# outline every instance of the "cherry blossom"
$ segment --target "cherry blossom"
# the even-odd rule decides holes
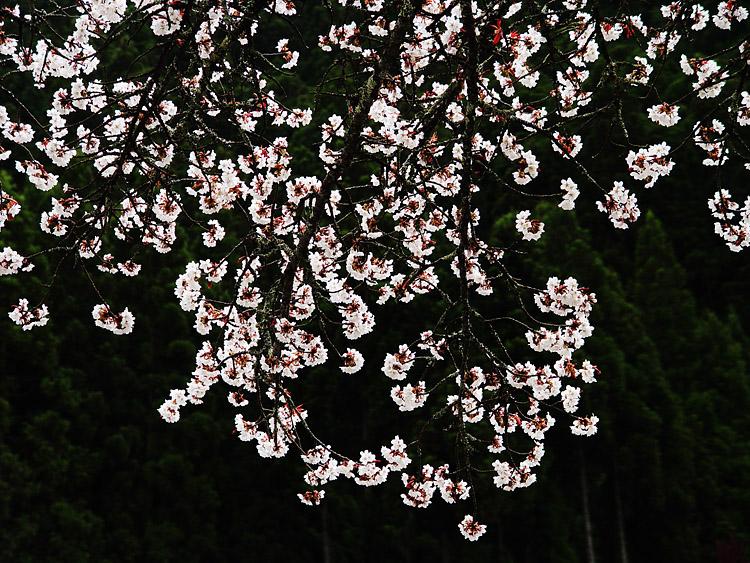
[[[459,524],[459,529],[462,535],[469,541],[477,541],[486,531],[486,525],[481,524],[474,519],[471,515],[466,515],[463,520]]]
[[[23,298],[10,310],[9,315],[10,319],[12,320],[24,330],[30,330],[35,327],[44,326],[49,322],[49,312],[47,307],[43,304],[37,307],[30,308],[28,300]]]
[[[568,178],[561,181],[560,188],[563,194],[562,200],[559,204],[559,207],[565,210],[571,210],[575,208],[575,201],[580,194],[577,184],[570,178]]]
[[[343,364],[340,368],[342,372],[350,374],[355,373],[361,370],[364,364],[364,358],[362,354],[355,349],[349,348],[343,356]]]
[[[523,240],[532,241],[537,240],[541,237],[544,231],[544,224],[537,220],[530,219],[531,211],[525,210],[518,213],[516,217],[516,230],[523,235]]]
[[[107,329],[115,334],[128,334],[133,331],[134,321],[134,316],[125,308],[121,313],[115,313],[106,304],[95,305],[92,313],[96,326]]]
[[[313,507],[325,502],[326,486],[341,478],[369,488],[393,479],[402,483],[401,501],[412,508],[479,500],[471,483],[484,478],[505,492],[532,485],[543,457],[546,434],[567,427],[574,435],[594,436],[599,418],[577,414],[585,387],[603,376],[581,349],[594,330],[590,316],[598,298],[583,280],[553,276],[523,281],[505,256],[548,233],[532,205],[546,197],[568,212],[595,200],[600,220],[622,230],[638,222],[641,190],[666,184],[682,153],[694,150],[708,167],[750,170],[744,137],[750,118],[750,96],[743,88],[750,57],[746,34],[748,9],[731,0],[707,8],[699,4],[619,2],[610,7],[583,0],[565,0],[552,4],[391,0],[345,1],[324,21],[310,21],[294,0],[252,4],[241,2],[148,3],[137,0],[62,1],[56,8],[0,8],[0,67],[24,83],[16,92],[0,91],[0,156],[22,185],[13,195],[0,184],[0,229],[11,229],[18,213],[31,213],[50,245],[42,250],[4,247],[0,255],[0,276],[25,274],[39,255],[72,257],[99,296],[91,314],[95,325],[121,336],[132,332],[137,311],[112,309],[101,280],[152,274],[141,254],[163,255],[184,242],[201,249],[175,280],[174,295],[201,343],[183,388],[169,390],[157,413],[171,424],[217,391],[237,413],[232,421],[238,438],[266,459],[298,454],[305,471],[298,501]],[[457,448],[453,470],[441,460],[408,469],[423,445],[418,432],[383,438],[346,453],[320,439],[300,383],[324,371],[347,379],[373,377],[401,412],[441,431],[449,445],[475,443]],[[750,197],[740,188],[711,187],[706,195],[717,235],[735,252],[750,247]],[[388,328],[382,319],[403,309],[421,326],[379,358],[364,355]],[[312,49],[336,73],[325,75],[296,97],[281,87]],[[21,297],[8,316],[25,331],[50,320],[45,296]],[[140,56],[137,70],[113,64],[110,52],[136,33],[153,47]],[[483,238],[499,212],[513,218],[519,236]],[[488,314],[508,287],[521,302],[522,315]],[[487,529],[469,514],[457,526],[464,538],[475,542]],[[620,164],[603,172],[593,163],[604,149]],[[717,45],[693,42],[712,21]],[[528,347],[511,358],[504,339],[516,337]],[[45,111],[34,115],[25,96],[45,100]],[[634,107],[645,126],[626,120],[622,107]],[[318,44],[304,45],[298,30],[309,27]],[[669,68],[685,83],[663,84]],[[315,143],[300,151],[296,134]],[[609,131],[607,145],[596,131]]]
[[[648,111],[648,115],[651,120],[658,124],[666,127],[670,127],[676,124],[680,119],[677,106],[671,105],[667,103],[662,103],[650,107]]]
[[[624,229],[637,220],[640,214],[635,195],[624,188],[623,182],[614,182],[612,190],[607,194],[604,201],[598,201],[597,206],[600,211],[607,213],[615,227]]]

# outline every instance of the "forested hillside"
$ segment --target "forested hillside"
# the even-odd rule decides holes
[[[706,204],[713,176],[696,154],[685,153],[671,174],[642,198],[643,216],[627,231],[615,231],[594,205],[594,195],[581,194],[573,214],[543,200],[534,210],[550,234],[534,245],[509,253],[509,264],[540,287],[549,275],[572,276],[597,293],[593,336],[586,342],[588,356],[602,371],[586,398],[586,409],[600,418],[597,436],[577,440],[564,428],[552,429],[537,484],[510,494],[478,484],[479,507],[489,531],[480,543],[457,542],[452,508],[441,504],[417,511],[402,505],[396,480],[377,490],[358,490],[349,482],[335,482],[318,509],[298,502],[300,468],[295,460],[261,460],[253,447],[236,439],[232,411],[221,391],[209,395],[203,409],[185,407],[180,424],[166,425],[156,412],[170,389],[182,386],[193,367],[199,341],[173,293],[176,278],[196,256],[199,242],[180,236],[171,255],[140,254],[144,273],[128,281],[96,279],[104,291],[136,313],[139,322],[132,335],[119,337],[94,327],[90,320],[96,293],[73,259],[60,263],[42,256],[32,274],[0,278],[3,304],[28,293],[43,294],[54,272],[57,277],[48,299],[55,311],[48,325],[28,333],[0,318],[0,560],[11,562],[273,562],[496,561],[506,563],[740,563],[750,561],[750,305],[747,294],[750,265],[747,254],[730,253],[714,232]],[[342,447],[381,443],[419,420],[417,416],[398,414],[378,365],[372,364],[356,375],[344,376],[328,364],[312,369],[301,382],[323,439],[336,434]],[[17,195],[25,210],[0,233],[0,245],[21,243],[32,250],[49,243],[38,227],[41,198],[5,160],[0,176],[4,188]],[[419,330],[414,313],[392,304],[383,308],[379,322],[386,329],[363,338],[361,349],[381,357]],[[513,196],[493,187],[489,176],[482,187],[485,209],[482,221],[490,241],[504,245],[515,238]],[[312,47],[282,87],[306,104],[326,104],[305,88],[321,74]],[[301,130],[289,138],[296,165],[315,173],[317,132]],[[548,167],[535,182],[558,185],[563,172]],[[509,292],[496,291],[494,304],[505,311],[516,302]],[[429,298],[419,297],[424,315],[435,314]],[[123,62],[141,47],[124,43]],[[603,153],[596,164],[604,171],[612,164]],[[527,342],[519,337],[507,345],[522,350]],[[313,9],[308,17],[325,17]]]
[[[686,263],[701,255],[720,269],[706,282],[701,276],[693,284],[656,213],[649,213],[631,233],[595,237],[570,215],[549,206],[540,207],[545,221],[567,237],[542,239],[535,254],[520,258],[534,274],[565,270],[597,289],[601,305],[590,349],[603,374],[589,401],[602,420],[600,434],[583,444],[561,433],[554,436],[549,460],[536,486],[514,493],[482,492],[482,509],[491,516],[494,539],[473,546],[456,543],[437,506],[415,515],[392,496],[369,490],[365,495],[342,483],[318,512],[296,500],[296,468],[282,461],[263,461],[233,436],[232,415],[220,396],[211,398],[210,408],[188,414],[178,426],[165,425],[155,413],[165,389],[177,384],[189,369],[196,349],[187,320],[176,304],[167,306],[181,261],[191,258],[187,247],[168,262],[148,261],[149,275],[111,290],[124,291],[142,316],[138,331],[126,339],[107,334],[84,322],[87,307],[73,297],[91,291],[83,279],[55,290],[56,315],[48,329],[27,334],[8,323],[0,323],[0,509],[3,552],[7,561],[272,561],[287,552],[304,561],[434,560],[585,561],[589,539],[599,561],[740,562],[747,548],[750,505],[750,455],[747,430],[750,419],[747,318],[733,305],[739,271],[714,239],[681,259]],[[348,380],[323,368],[310,377],[309,385],[347,405],[348,420],[326,419],[328,428],[345,426],[355,438],[379,437],[397,429],[392,404],[382,398],[383,381],[373,372]],[[396,342],[409,321],[394,314],[388,339]],[[497,218],[494,236],[501,237],[513,220],[511,216]],[[14,237],[35,236],[31,225],[14,224]],[[3,280],[3,292],[16,292],[18,282]]]

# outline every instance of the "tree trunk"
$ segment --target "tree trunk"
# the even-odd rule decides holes
[[[580,457],[579,470],[581,485],[585,533],[586,539],[587,559],[587,563],[596,563],[594,547],[594,543],[591,518],[589,506],[589,495],[586,471],[585,458],[581,449],[579,457]]]
[[[614,481],[615,491],[615,504],[617,524],[620,553],[620,563],[628,563],[627,545],[626,541],[624,519],[623,514],[621,493],[619,479],[616,468]]]
[[[322,518],[322,541],[323,559],[323,563],[332,563],[331,555],[330,540],[328,525],[327,504],[324,502],[321,508]]]
[[[444,531],[441,535],[442,551],[441,557],[442,563],[450,563],[450,544],[448,538],[447,539]]]

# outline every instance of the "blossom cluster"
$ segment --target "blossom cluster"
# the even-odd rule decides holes
[[[574,435],[594,436],[599,418],[581,413],[583,384],[595,383],[598,369],[580,354],[593,329],[590,317],[597,296],[572,278],[521,283],[505,257],[509,249],[545,240],[545,224],[532,208],[533,198],[552,197],[563,210],[574,210],[583,191],[594,193],[597,207],[616,228],[629,228],[639,219],[638,192],[673,173],[677,152],[697,149],[705,166],[749,165],[741,136],[750,119],[750,95],[741,89],[750,61],[750,44],[739,38],[749,12],[736,1],[724,1],[713,7],[674,1],[653,11],[649,2],[616,2],[608,9],[588,0],[561,0],[545,4],[423,0],[342,0],[325,23],[309,21],[303,5],[292,0],[249,3],[240,0],[148,3],[137,0],[60,1],[54,11],[0,8],[0,68],[24,77],[31,88],[0,98],[0,160],[49,202],[38,214],[39,228],[56,242],[32,256],[6,246],[0,253],[0,277],[30,271],[35,255],[60,252],[73,255],[95,285],[97,276],[136,277],[145,270],[137,256],[144,251],[169,254],[182,232],[200,242],[201,253],[175,280],[174,296],[201,340],[194,368],[183,388],[172,390],[157,412],[173,423],[217,386],[236,410],[235,432],[265,459],[298,453],[307,470],[300,502],[314,507],[325,500],[325,485],[341,477],[363,486],[379,485],[399,472],[406,506],[427,507],[437,492],[449,505],[477,496],[470,483],[490,473],[496,487],[508,491],[531,485],[544,453],[544,437],[560,419]],[[422,433],[407,442],[397,437],[378,451],[340,452],[317,435],[296,380],[313,377],[316,369],[328,369],[347,379],[377,373],[395,410],[448,430],[460,464],[423,464],[413,475],[405,472]],[[301,22],[314,35],[315,51],[337,71],[321,79],[315,94],[330,98],[316,112],[288,96],[281,83],[298,66],[303,45],[293,27]],[[424,315],[422,332],[377,359],[362,353],[382,327],[381,312],[420,307],[440,303],[441,316]],[[721,187],[708,202],[719,235],[736,252],[750,245],[750,198],[741,206]],[[135,313],[112,302],[95,286],[101,302],[92,309],[93,324],[119,335],[134,331]],[[547,317],[540,322],[523,306],[524,318],[484,315],[498,288],[510,287]],[[503,201],[518,233],[505,240],[483,240],[489,200]],[[26,331],[51,319],[47,305],[21,297],[8,316]],[[112,65],[109,51],[132,37],[153,46],[132,70]],[[29,201],[0,187],[0,229],[8,228]],[[683,94],[661,98],[661,68],[670,64],[687,77]],[[605,176],[594,166],[604,128],[612,133],[611,153],[619,164]],[[298,128],[313,132],[317,160],[298,154],[290,137]],[[693,54],[693,36],[709,28],[721,39],[715,53]],[[488,529],[470,513],[457,526],[466,540],[477,540]],[[502,340],[523,325],[528,348],[511,353]],[[624,121],[623,105],[637,105],[649,133]],[[21,98],[29,91],[47,101],[44,115],[34,115]],[[714,104],[703,114],[691,104]],[[559,185],[552,195],[541,185]],[[546,181],[559,168],[563,177]]]

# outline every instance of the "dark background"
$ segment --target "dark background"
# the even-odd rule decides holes
[[[53,318],[47,327],[24,333],[7,320],[0,322],[0,560],[12,562],[241,561],[353,562],[416,561],[590,562],[586,537],[591,536],[597,562],[748,562],[750,503],[750,421],[748,253],[732,254],[715,234],[705,201],[715,190],[714,171],[701,166],[698,151],[683,152],[672,175],[639,197],[645,215],[628,231],[615,230],[594,207],[595,194],[583,193],[573,214],[560,211],[552,202],[539,204],[534,213],[546,222],[547,235],[511,261],[534,285],[542,285],[549,275],[573,276],[596,292],[595,331],[585,347],[586,355],[603,370],[598,384],[586,389],[584,407],[600,416],[599,433],[591,439],[571,438],[563,420],[550,433],[537,485],[511,494],[480,485],[478,518],[489,526],[487,534],[474,545],[461,540],[456,525],[468,509],[436,502],[426,510],[409,509],[400,502],[401,485],[396,479],[372,491],[338,480],[327,487],[326,501],[317,510],[301,505],[295,495],[305,489],[297,457],[279,461],[259,460],[254,447],[239,441],[233,433],[233,413],[217,385],[203,407],[186,407],[178,425],[162,423],[156,410],[172,388],[182,387],[192,372],[197,338],[172,293],[177,274],[201,249],[183,236],[170,256],[140,256],[144,272],[135,280],[100,281],[114,302],[129,306],[137,317],[135,333],[121,338],[94,327],[89,314],[98,297],[72,263],[63,269],[48,301]],[[305,403],[322,438],[352,452],[386,443],[396,432],[407,438],[418,422],[419,413],[399,414],[389,398],[389,385],[374,359],[356,376],[342,376],[333,365],[304,374]],[[26,253],[50,242],[38,232],[38,211],[44,198],[18,182],[6,160],[3,184],[23,200],[25,211],[0,234],[0,241]],[[394,306],[377,310],[378,329],[362,342],[364,356],[375,358],[413,336],[417,321]],[[483,184],[482,225],[497,244],[513,238],[514,199]],[[26,294],[40,295],[54,265],[41,259],[33,274],[0,281],[3,308]],[[539,186],[557,186],[562,174],[553,159],[543,160]],[[593,153],[594,140],[585,149],[605,178],[621,166]],[[303,56],[296,87],[316,78],[315,58]],[[302,132],[290,152],[312,154]],[[745,178],[728,178],[740,189]]]

